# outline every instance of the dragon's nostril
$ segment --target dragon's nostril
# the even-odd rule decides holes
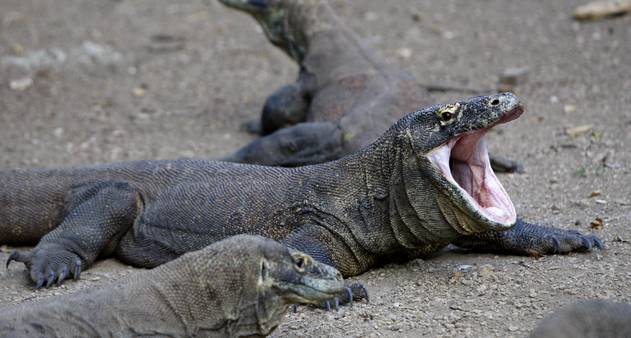
[[[495,106],[499,105],[500,101],[499,99],[493,99],[490,103],[491,106]]]

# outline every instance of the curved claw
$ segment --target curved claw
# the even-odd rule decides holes
[[[339,306],[340,304],[339,299],[340,298],[336,297],[334,299],[334,307],[336,311],[339,311]]]
[[[6,268],[8,271],[10,263],[13,261],[18,261],[19,254],[17,251],[13,251],[8,258],[6,262]]]
[[[554,254],[558,254],[561,253],[561,244],[559,240],[556,236],[551,236],[553,248],[553,252]]]
[[[353,296],[352,291],[350,287],[347,287],[346,289],[349,301],[348,300],[349,304],[349,307],[352,307],[353,305]]]
[[[583,246],[586,252],[587,251],[591,251],[592,249],[592,243],[587,237],[583,236],[581,236],[581,241]]]
[[[75,262],[75,267],[73,272],[73,276],[74,280],[79,280],[81,272],[82,266],[81,260],[77,259]]]
[[[369,295],[367,290],[362,283],[355,283],[349,286],[352,289],[358,289],[359,300],[360,299],[365,299],[367,303],[368,301],[369,303]]]
[[[327,311],[330,311],[331,309],[330,303],[327,299],[326,304]]]
[[[45,286],[46,288],[50,288],[50,286],[54,283],[57,278],[55,277],[57,277],[54,271],[50,270],[48,273],[48,276],[46,280],[46,284]]]
[[[59,274],[56,282],[56,286],[60,286],[64,280],[65,280],[68,275],[69,271],[67,266],[64,265],[64,266]]]
[[[596,248],[600,250],[604,250],[605,248],[604,244],[602,240],[596,236],[590,236],[590,238],[593,242],[593,244]]]
[[[41,279],[38,279],[35,287],[37,289],[41,289],[43,287],[44,283],[44,279],[43,278],[39,278]]]

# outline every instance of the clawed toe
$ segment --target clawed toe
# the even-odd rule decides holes
[[[58,247],[48,247],[44,249],[36,248],[28,252],[23,252],[15,251],[11,253],[6,262],[7,270],[13,261],[24,263],[29,272],[30,277],[35,284],[35,289],[48,288],[54,285],[59,286],[72,275],[75,280],[80,278],[82,267],[82,260],[75,254]]]

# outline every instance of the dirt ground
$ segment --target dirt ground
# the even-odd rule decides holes
[[[540,319],[558,307],[583,298],[603,298],[631,302],[631,130],[631,16],[590,23],[573,22],[569,13],[583,1],[565,0],[547,1],[455,0],[333,1],[345,21],[383,52],[390,62],[402,64],[422,82],[493,90],[503,69],[527,66],[527,77],[514,89],[528,109],[521,119],[501,127],[490,136],[494,153],[522,160],[527,173],[500,175],[520,214],[532,221],[599,234],[608,249],[587,254],[535,258],[447,252],[430,259],[383,267],[354,278],[368,286],[372,301],[332,313],[304,308],[289,316],[274,335],[278,337],[308,336],[523,337]],[[0,2],[0,168],[75,165],[124,160],[193,157],[215,158],[230,152],[254,138],[241,129],[243,123],[257,117],[266,95],[295,77],[297,67],[282,53],[269,45],[253,19],[227,9],[213,1],[128,0],[4,0]],[[7,271],[0,269],[0,304],[12,304],[88,288],[96,288],[137,270],[108,259],[85,272],[81,281],[35,292],[17,263]],[[436,94],[438,103],[464,94]],[[599,217],[604,225],[593,230],[590,223]],[[0,261],[6,260],[8,248],[1,248]]]

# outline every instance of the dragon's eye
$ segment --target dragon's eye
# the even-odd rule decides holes
[[[296,257],[294,261],[296,267],[299,271],[303,271],[305,267],[306,263],[304,258],[302,257]]]
[[[443,107],[436,112],[437,116],[440,121],[441,125],[446,125],[451,123],[455,121],[459,110],[460,108],[460,104],[456,103],[457,104],[448,105]]]
[[[452,112],[446,111],[441,113],[441,120],[446,121],[448,121],[452,119],[454,114]]]

